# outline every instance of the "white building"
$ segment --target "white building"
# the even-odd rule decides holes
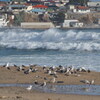
[[[64,28],[77,27],[83,27],[83,23],[78,21],[79,20],[64,20],[64,24],[63,22],[62,27]]]
[[[98,1],[99,2],[94,1],[96,2],[89,2],[86,4],[90,7],[95,7],[99,6],[100,8],[100,2]]]
[[[73,12],[76,13],[90,13],[90,9],[88,7],[82,6],[77,6],[74,10],[73,8]]]
[[[6,16],[0,16],[0,27],[6,27],[8,22],[10,21],[6,21]]]
[[[68,5],[68,9],[70,10],[74,10],[75,9],[75,5]]]
[[[81,22],[70,22],[70,26],[73,27],[83,27],[84,24]]]
[[[100,2],[99,1],[97,2],[88,2],[87,4],[91,11],[95,11],[100,12]]]

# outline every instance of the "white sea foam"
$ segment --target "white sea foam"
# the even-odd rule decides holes
[[[96,51],[100,50],[100,32],[85,31],[79,30],[81,31],[70,30],[66,30],[50,29],[42,31],[32,30],[15,29],[7,29],[9,30],[1,31],[0,32],[0,46],[3,46],[7,48],[11,48],[14,47],[12,48],[23,49],[36,49],[40,48],[47,49],[52,49],[56,50],[54,49],[65,50],[72,50],[70,49],[79,50],[85,50],[89,51],[98,50]]]

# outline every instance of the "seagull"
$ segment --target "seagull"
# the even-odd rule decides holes
[[[94,84],[94,80],[92,80],[91,79],[90,84]]]
[[[29,92],[32,88],[33,86],[33,85],[31,85],[26,88]]]
[[[9,61],[7,64],[2,67],[5,67],[10,70],[9,64],[10,66]]]
[[[81,82],[88,84],[90,84],[90,81],[88,80],[81,80]]]
[[[38,85],[39,84],[36,79],[34,83],[36,85]]]
[[[47,72],[50,76],[52,72],[51,71],[51,70],[47,70]]]
[[[46,82],[44,81],[42,85],[41,83],[41,86],[46,86]]]
[[[18,67],[15,63],[14,66],[14,67]]]
[[[52,82],[53,83],[57,82],[56,81],[55,77],[53,77]]]

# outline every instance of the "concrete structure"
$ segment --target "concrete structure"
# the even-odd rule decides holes
[[[26,28],[39,29],[43,29],[54,28],[54,25],[50,22],[22,22],[21,24],[21,28]]]
[[[64,23],[62,25],[63,28],[76,27],[83,27],[83,23],[78,21],[79,20],[64,20]]]

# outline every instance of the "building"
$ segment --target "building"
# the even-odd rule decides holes
[[[81,6],[76,6],[74,10],[73,8],[73,12],[76,13],[90,13],[90,11],[89,7]]]
[[[68,9],[70,10],[74,10],[75,9],[75,5],[68,5]]]
[[[47,9],[48,7],[49,6],[41,5],[40,5],[31,6],[34,8],[41,9]]]
[[[0,2],[10,2],[12,0],[0,0]]]
[[[32,13],[33,12],[37,14],[42,14],[46,12],[45,10],[36,8],[29,11],[30,12]]]
[[[100,6],[100,2],[98,1],[99,2],[94,1],[96,2],[89,2],[87,3],[88,7],[95,7]]]
[[[84,24],[81,22],[70,22],[70,27],[77,27],[75,28],[79,27],[83,27]]]
[[[50,22],[22,22],[21,24],[21,28],[26,28],[39,29],[45,29],[54,28],[54,25]]]
[[[3,16],[4,15],[0,15],[0,29],[2,27],[6,27],[9,21],[6,21],[7,17],[7,15]]]
[[[83,23],[78,21],[79,20],[64,20],[64,24],[63,22],[62,27],[64,28],[77,27],[83,27]]]
[[[69,2],[65,4],[66,9],[72,11],[74,10],[76,6],[80,6],[82,4],[78,3],[69,3]]]
[[[18,9],[16,10],[20,9],[18,10],[24,9],[27,7],[25,5],[15,4],[13,5],[9,5],[8,8],[9,9],[13,10]]]
[[[0,3],[0,10],[4,9],[3,8],[4,6],[5,8],[6,4]]]
[[[100,12],[100,2],[88,2],[87,4],[91,11],[96,11]]]

